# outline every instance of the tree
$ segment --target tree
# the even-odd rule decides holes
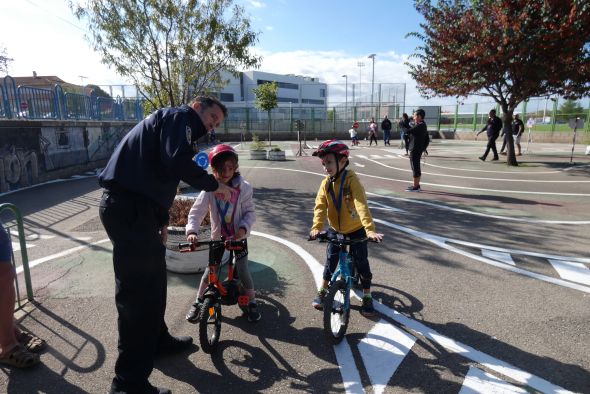
[[[267,111],[268,117],[268,126],[269,142],[269,146],[271,146],[271,110],[278,106],[277,93],[278,87],[277,83],[273,81],[264,83],[253,89],[256,98],[255,102],[255,106],[260,109]]]
[[[558,111],[559,116],[560,115],[573,117],[582,115],[584,112],[584,108],[580,105],[578,101],[574,100],[566,100],[560,107]]]
[[[513,112],[521,102],[531,97],[559,95],[569,98],[588,96],[590,89],[590,7],[588,0],[438,0],[434,6],[429,0],[415,0],[415,8],[423,15],[425,22],[420,24],[424,32],[409,33],[423,42],[414,55],[418,60],[417,64],[408,64],[412,77],[416,80],[419,91],[424,97],[431,97],[479,95],[489,97],[499,104],[503,112],[504,129],[508,137],[507,164],[517,165],[510,126]]]
[[[8,57],[6,48],[0,46],[0,72],[3,73],[7,74],[8,72],[8,64],[14,60],[14,59]]]
[[[227,82],[222,79],[221,70],[236,74],[239,67],[258,67],[261,59],[251,53],[251,47],[257,40],[257,34],[251,30],[250,23],[243,8],[233,4],[233,0],[133,0],[88,0],[81,3],[70,1],[70,7],[77,18],[86,21],[91,36],[87,38],[102,57],[102,62],[113,67],[119,75],[131,78],[140,89],[147,102],[146,109],[154,109],[188,102],[192,96],[221,88]]]

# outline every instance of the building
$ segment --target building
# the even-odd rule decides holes
[[[309,118],[312,113],[315,118],[325,117],[327,108],[327,84],[319,82],[319,78],[291,75],[284,75],[258,71],[246,71],[241,73],[236,77],[228,73],[222,76],[230,82],[218,93],[219,99],[230,109],[230,120],[244,120],[248,116],[252,120],[266,119],[266,114],[261,114],[255,108],[255,96],[253,89],[266,82],[276,82],[278,86],[277,96],[278,108],[273,111],[273,119]]]

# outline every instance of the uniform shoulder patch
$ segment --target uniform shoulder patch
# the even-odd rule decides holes
[[[186,133],[187,143],[190,145],[192,142],[192,129],[188,126],[186,126],[185,133]]]

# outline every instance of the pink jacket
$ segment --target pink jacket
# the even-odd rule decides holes
[[[202,191],[198,196],[193,205],[189,213],[185,232],[187,236],[191,233],[197,234],[201,224],[207,212],[210,212],[211,226],[211,239],[220,239],[221,235],[221,220],[215,200],[215,192],[210,192]],[[241,175],[232,180],[232,187],[239,187],[240,193],[236,204],[233,223],[235,233],[241,228],[244,228],[249,236],[251,229],[256,220],[254,206],[252,197],[253,193],[252,187]]]

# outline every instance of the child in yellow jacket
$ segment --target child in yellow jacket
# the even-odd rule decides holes
[[[328,175],[319,188],[315,203],[313,223],[310,233],[310,238],[315,239],[324,228],[326,217],[329,225],[328,234],[340,233],[351,239],[355,239],[367,237],[378,242],[382,241],[383,235],[375,232],[375,226],[368,206],[364,189],[354,171],[347,169],[349,152],[348,148],[343,142],[334,139],[323,142],[313,154],[321,159],[325,170]],[[365,316],[373,316],[374,310],[370,288],[372,276],[368,260],[367,240],[350,246],[350,252],[355,260],[364,294],[362,302],[361,313]],[[316,309],[323,310],[323,301],[326,294],[329,281],[338,263],[340,248],[336,245],[330,243],[327,247],[327,259],[325,263],[322,286],[312,304]]]

